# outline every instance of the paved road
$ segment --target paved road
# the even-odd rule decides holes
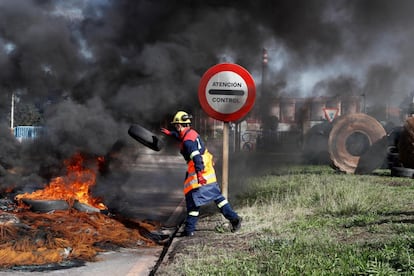
[[[182,220],[183,204],[182,183],[185,170],[185,164],[179,155],[170,155],[144,150],[127,163],[127,168],[115,170],[98,182],[97,194],[103,197],[106,205],[113,211],[121,214],[127,217],[160,222],[163,227],[163,233],[170,234],[175,231],[174,227]],[[106,252],[99,255],[100,261],[88,263],[83,266],[44,272],[0,271],[0,275],[28,275],[32,276],[43,275],[73,275],[86,276],[90,275],[117,276],[132,276],[149,275],[156,264],[163,250],[163,245],[149,248],[127,249]],[[125,161],[122,166],[125,166]]]
[[[44,275],[80,276],[98,276],[96,275],[105,276],[134,276],[149,275],[153,267],[156,263],[162,251],[162,247],[157,247],[155,248],[131,249],[123,249],[117,252],[113,251],[103,253],[99,255],[100,261],[98,262],[88,263],[84,266],[76,267],[65,269],[55,270],[44,272],[38,272],[6,271],[0,272],[0,275],[37,276]]]

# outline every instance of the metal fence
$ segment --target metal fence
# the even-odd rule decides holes
[[[28,139],[33,139],[40,136],[41,135],[43,131],[43,127],[41,126],[17,126],[15,127],[14,128],[14,136],[20,141]]]

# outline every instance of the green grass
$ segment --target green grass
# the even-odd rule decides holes
[[[249,189],[232,201],[235,208],[244,218],[243,228],[238,234],[216,233],[218,237],[216,241],[190,245],[185,254],[177,255],[170,269],[181,275],[414,275],[414,180],[405,178],[393,178],[382,172],[372,175],[354,175],[340,174],[328,167],[308,167],[282,168],[265,176],[248,179]],[[230,241],[220,247],[219,239]]]

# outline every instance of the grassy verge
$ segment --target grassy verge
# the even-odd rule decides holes
[[[339,174],[328,167],[291,167],[259,177],[249,179],[249,189],[232,201],[236,209],[245,218],[242,230],[235,234],[224,231],[217,231],[194,242],[183,241],[186,246],[174,253],[174,258],[161,270],[159,274],[184,275],[412,275],[414,271],[414,180],[406,178],[391,178],[386,172],[368,176]],[[221,220],[218,214],[203,220],[210,225]]]

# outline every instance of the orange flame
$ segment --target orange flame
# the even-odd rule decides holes
[[[101,202],[101,199],[92,197],[90,189],[92,186],[96,184],[96,173],[100,162],[103,162],[103,157],[98,157],[95,161],[94,168],[88,168],[84,166],[85,160],[83,156],[79,153],[77,153],[70,159],[65,161],[66,168],[67,172],[65,176],[55,177],[43,190],[38,190],[32,193],[26,193],[15,196],[17,200],[27,199],[46,200],[65,200],[71,204],[76,200],[82,203],[104,210],[108,208]]]

